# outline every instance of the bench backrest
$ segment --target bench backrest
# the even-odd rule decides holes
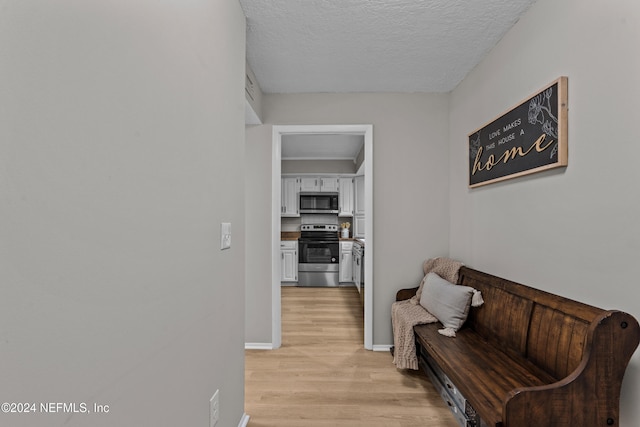
[[[481,307],[471,308],[465,327],[470,327],[487,340],[496,344],[508,352],[513,352],[524,357],[557,379],[565,378],[578,367],[583,355],[587,333],[589,326],[604,310],[465,267],[461,267],[458,283],[481,291],[485,302]]]

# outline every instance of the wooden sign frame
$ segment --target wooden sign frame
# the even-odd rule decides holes
[[[469,187],[473,188],[554,168],[567,166],[568,148],[567,128],[568,104],[568,78],[563,76],[487,124],[468,135],[469,153]]]

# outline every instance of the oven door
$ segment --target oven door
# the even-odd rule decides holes
[[[338,240],[324,241],[320,239],[308,240],[302,238],[298,240],[299,247],[298,282],[298,286],[318,286],[322,287],[329,286],[334,287],[339,285],[339,244]]]
[[[299,246],[298,250],[299,254],[299,264],[339,264],[339,242],[335,241],[324,241],[299,239]]]

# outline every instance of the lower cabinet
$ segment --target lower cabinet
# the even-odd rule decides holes
[[[298,242],[294,240],[295,241],[281,241],[281,282],[298,282]]]
[[[365,216],[362,214],[357,214],[353,219],[353,236],[359,238],[364,238],[365,236]]]
[[[352,252],[353,246],[353,242],[348,241],[340,242],[340,249],[339,272],[339,281],[342,283],[348,282],[349,283],[353,282],[353,267],[352,262],[353,256]]]

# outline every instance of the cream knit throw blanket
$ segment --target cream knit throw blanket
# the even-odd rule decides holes
[[[392,303],[392,318],[394,341],[394,356],[393,363],[400,369],[408,369],[419,370],[413,327],[417,325],[437,322],[437,318],[428,312],[420,305],[413,304],[411,299]]]
[[[408,300],[395,302],[392,305],[391,315],[392,321],[394,340],[394,358],[393,363],[400,369],[409,369],[418,370],[419,368],[416,352],[414,333],[413,329],[414,325],[433,323],[437,321],[437,318],[425,310],[419,303],[425,279],[428,273],[433,272],[451,283],[456,283],[458,279],[458,271],[463,264],[457,261],[447,258],[434,258],[426,261],[423,265],[423,270],[425,275],[415,296]]]

